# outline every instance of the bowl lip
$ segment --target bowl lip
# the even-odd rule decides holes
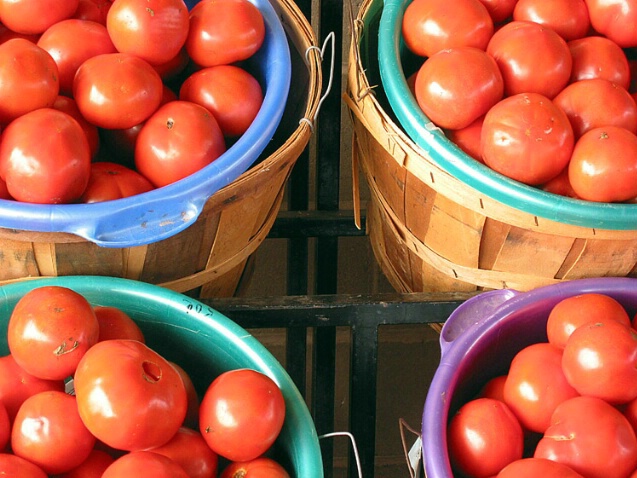
[[[272,4],[267,0],[248,0],[258,7],[263,16],[266,29],[265,41],[255,58],[268,59],[260,68],[266,87],[261,108],[248,130],[218,158],[199,171],[171,184],[131,197],[91,204],[33,204],[10,200],[0,199],[0,227],[17,230],[73,234],[103,247],[131,247],[160,241],[181,232],[195,222],[209,197],[233,181],[250,168],[269,144],[283,116],[291,81],[291,56],[286,32]],[[201,0],[189,1],[193,5]]]
[[[444,170],[473,189],[499,202],[524,212],[560,223],[590,228],[613,230],[637,230],[637,204],[615,203],[596,203],[553,194],[518,182],[498,173],[472,158],[447,138],[442,130],[434,125],[422,111],[410,91],[402,68],[401,53],[405,48],[401,33],[401,23],[404,10],[412,0],[385,0],[379,25],[378,57],[381,80],[389,104],[408,136],[431,157],[434,162]]]

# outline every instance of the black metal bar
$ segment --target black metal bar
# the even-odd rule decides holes
[[[361,214],[361,229],[357,228],[354,221],[354,216],[352,211],[339,210],[340,211],[281,211],[278,215],[268,235],[269,238],[296,238],[319,237],[334,237],[365,236],[365,222],[366,218],[365,214]]]

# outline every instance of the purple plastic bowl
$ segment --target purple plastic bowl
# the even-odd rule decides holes
[[[489,291],[473,297],[462,304],[450,315],[442,329],[440,339],[441,359],[427,394],[422,420],[422,442],[424,467],[428,478],[453,478],[448,456],[446,428],[449,417],[465,402],[474,397],[487,380],[505,373],[513,356],[526,345],[547,340],[545,327],[549,312],[561,299],[584,293],[604,293],[616,299],[628,310],[631,317],[637,310],[637,278],[596,278],[569,281],[524,292],[509,290]]]

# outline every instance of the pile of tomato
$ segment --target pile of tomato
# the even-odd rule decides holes
[[[463,404],[450,417],[447,428],[449,458],[456,476],[478,478],[529,478],[541,476],[547,478],[637,478],[637,316],[632,315],[614,298],[605,294],[589,292],[562,299],[551,309],[546,322],[546,341],[525,346],[514,355],[505,374],[496,376],[484,384],[476,396]]]
[[[0,198],[38,204],[91,203],[136,195],[178,181],[202,169],[223,154],[229,145],[247,130],[263,104],[263,90],[248,60],[259,50],[265,39],[265,22],[260,10],[248,0],[201,0],[189,10],[184,0],[0,0]]]
[[[414,0],[405,10],[401,26],[405,46],[423,61],[408,81],[419,106],[431,121],[445,131],[446,135],[471,157],[509,178],[553,193],[595,202],[632,202],[637,195],[637,0],[571,0]]]
[[[251,369],[232,369],[211,378],[200,398],[187,371],[180,364],[168,360],[146,343],[144,333],[130,316],[120,308],[90,304],[82,294],[61,286],[41,286],[28,291],[16,304],[9,318],[6,332],[9,354],[0,357],[0,475],[10,478],[119,478],[135,476],[163,478],[240,478],[247,476],[290,477],[283,465],[270,453],[284,423],[286,408],[282,391],[269,376]]]

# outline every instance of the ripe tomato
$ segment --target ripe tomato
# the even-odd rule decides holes
[[[169,442],[159,447],[154,448],[149,451],[166,456],[182,467],[186,472],[190,478],[207,478],[217,476],[218,460],[217,454],[209,448],[202,436],[198,431],[184,427],[181,427]]]
[[[85,203],[92,203],[118,199],[132,196],[153,190],[154,186],[143,176],[134,170],[120,164],[105,161],[91,163],[91,175],[87,186],[79,201]]]
[[[484,4],[488,11],[495,25],[501,24],[510,19],[512,15],[513,11],[518,0],[480,0],[482,4]]]
[[[193,429],[197,429],[199,422],[199,408],[200,402],[198,393],[190,376],[186,370],[178,364],[174,362],[170,362],[172,366],[176,369],[183,381],[186,390],[187,398],[187,412],[184,421],[183,426]]]
[[[637,196],[637,136],[626,129],[615,126],[607,126],[590,130],[581,137],[575,145],[569,165],[569,180],[576,194],[585,200],[600,202],[617,202],[629,200]]]
[[[58,95],[52,107],[52,108],[68,114],[78,122],[82,128],[88,141],[91,158],[94,158],[98,152],[100,144],[99,132],[97,127],[86,120],[82,115],[74,99],[68,96]]]
[[[12,419],[9,415],[7,408],[0,399],[0,450],[6,450],[10,440],[11,433]]]
[[[101,478],[103,473],[114,460],[113,457],[104,451],[97,449],[93,449],[85,460],[76,467],[66,472],[56,476],[56,478]]]
[[[518,0],[513,13],[513,20],[518,21],[528,21],[538,23],[552,29],[567,41],[584,37],[588,34],[590,27],[590,20],[587,7],[584,0],[554,0],[550,2],[539,0]]]
[[[97,319],[89,302],[80,294],[68,288],[59,286],[42,286],[25,293],[15,306],[8,323],[7,338],[9,349],[15,360],[27,373],[49,380],[61,380],[73,374],[80,359],[97,341],[99,331]]]
[[[573,59],[570,83],[584,79],[601,78],[606,79],[628,90],[630,83],[630,71],[628,59],[624,50],[611,40],[605,37],[592,35],[567,42]]]
[[[79,0],[78,6],[72,18],[84,20],[94,21],[105,26],[106,24],[106,18],[109,10],[112,4],[112,0]]]
[[[428,118],[441,128],[454,129],[463,129],[482,116],[503,97],[503,80],[497,65],[493,58],[482,50],[472,47],[457,47],[442,50],[434,54],[425,61],[419,70],[416,78],[415,91],[417,102]],[[460,76],[457,71],[463,71]]]
[[[556,347],[563,349],[568,339],[575,329],[584,324],[590,322],[600,323],[609,320],[615,320],[630,328],[631,319],[623,306],[615,299],[609,295],[598,293],[583,293],[562,299],[551,309],[547,321],[547,337],[549,342]]]
[[[528,457],[513,462],[502,469],[496,478],[536,478],[541,476],[543,478],[585,478],[572,469],[565,465],[549,459],[541,458]]]
[[[447,130],[446,133],[447,137],[468,155],[477,161],[483,162],[481,155],[481,144],[480,142],[482,126],[484,119],[484,115],[482,115],[467,126],[463,128],[452,130]]]
[[[559,174],[568,164],[573,148],[574,140],[572,128],[566,114],[548,98],[536,93],[515,95],[501,100],[488,111],[483,122],[481,137],[481,154],[485,164],[502,174],[526,184],[535,185],[543,184]]]
[[[80,0],[0,0],[0,22],[13,31],[26,34],[36,34],[44,32],[46,29],[55,23],[71,17],[75,13]]]
[[[38,466],[25,459],[10,453],[0,453],[0,468],[3,472],[6,478],[48,478],[48,475]]]
[[[614,41],[622,48],[628,48],[637,46],[637,16],[637,3],[633,0],[585,0],[588,8],[592,27],[596,31]]]
[[[261,107],[263,100],[263,93],[260,85],[256,78],[246,70],[234,65],[219,65],[201,69],[191,75],[182,83],[179,93],[179,99],[199,104],[209,110],[217,121],[225,137],[234,138],[243,134],[253,122]]]
[[[22,115],[35,109],[52,106],[59,93],[59,82],[57,65],[49,53],[32,42],[22,38],[13,38],[0,44],[0,95],[0,123],[5,124]]]
[[[487,381],[478,394],[478,398],[491,398],[500,400],[504,402],[504,386],[506,382],[507,375],[499,375]]]
[[[83,462],[89,455],[95,444],[95,438],[85,426],[79,416],[75,397],[66,393],[57,391],[45,391],[34,395],[26,399],[17,413],[12,430],[11,441],[11,448],[13,453],[26,459],[37,465],[49,474],[57,474],[71,470]]]
[[[139,133],[135,146],[135,168],[156,187],[162,187],[184,178],[202,169],[223,154],[226,148],[223,134],[214,116],[203,106],[187,101],[178,100],[163,105],[146,121]]]
[[[162,445],[172,438],[183,422],[186,413],[187,399],[183,382],[179,375],[166,359],[139,341],[115,339],[98,342],[84,356],[77,368],[74,378],[75,391],[80,415],[89,430],[100,440],[111,447],[122,450],[142,450]]]
[[[135,321],[125,312],[119,308],[111,306],[94,306],[94,310],[99,326],[99,332],[98,341],[117,339],[126,339],[137,340],[145,344],[145,338],[143,333]]]
[[[478,398],[465,403],[450,419],[447,429],[447,437],[449,457],[453,469],[463,476],[469,476],[477,478],[486,478],[495,475],[504,467],[510,463],[521,458],[523,453],[524,437],[522,427],[513,413],[505,403],[498,400],[487,398]]]
[[[117,458],[104,472],[101,478],[119,478],[137,476],[146,476],[156,478],[190,478],[186,472],[176,463],[166,456],[148,451],[134,451]]]
[[[506,96],[511,96],[522,93],[538,93],[552,99],[569,81],[572,65],[572,60],[568,46],[565,40],[552,30],[537,23],[524,21],[513,21],[506,24],[494,33],[486,49],[487,53],[493,56],[501,71],[504,81],[504,91]]]
[[[175,57],[184,45],[188,35],[189,25],[189,11],[183,0],[115,0],[107,14],[106,25],[109,34],[118,51],[135,55],[154,65],[164,63]]]
[[[222,373],[208,387],[201,402],[199,428],[202,435],[212,450],[231,461],[248,461],[258,457],[268,450],[275,441],[284,423],[286,406],[283,395],[277,384],[267,375],[251,369],[236,369]]]
[[[534,456],[538,458],[546,458],[566,465],[587,478],[626,477],[637,467],[637,439],[631,426],[625,417],[614,407],[603,400],[594,397],[580,396],[563,402],[556,409],[551,420],[551,425],[537,445]]]
[[[570,183],[568,175],[568,164],[559,174],[545,183],[540,186],[541,189],[547,192],[567,197],[578,198],[577,194],[574,191]]]
[[[185,45],[188,54],[195,63],[202,67],[229,64],[248,59],[259,50],[265,38],[265,22],[259,9],[248,0],[202,0],[190,10],[190,25]]]
[[[231,463],[224,469],[219,478],[290,478],[290,476],[284,468],[279,463],[272,459],[267,457],[261,457],[247,462],[235,462]]]
[[[92,123],[99,127],[113,129],[125,129],[136,125],[147,119],[160,105],[163,93],[163,84],[160,76],[150,64],[142,59],[133,55],[124,53],[109,53],[95,56],[86,60],[77,70],[73,84],[73,95],[82,114]]]

